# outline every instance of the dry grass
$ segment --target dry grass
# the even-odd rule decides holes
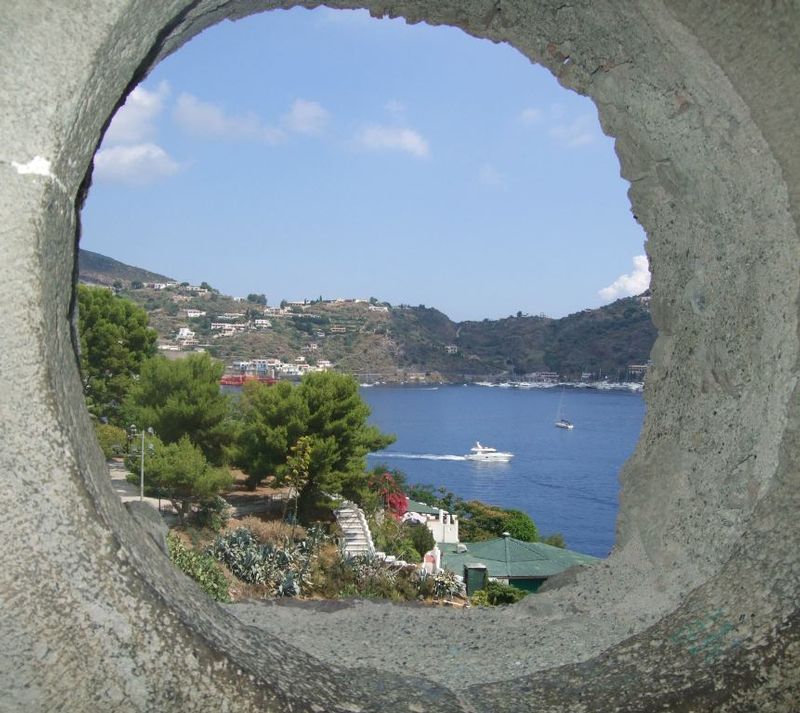
[[[279,520],[266,520],[253,516],[249,516],[238,521],[230,520],[227,529],[235,529],[239,527],[244,527],[251,531],[257,540],[262,544],[274,544],[279,545],[293,538],[297,540],[304,539],[307,535],[306,529],[299,525],[294,526]]]

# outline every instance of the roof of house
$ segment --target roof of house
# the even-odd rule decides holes
[[[599,561],[595,557],[537,542],[526,542],[507,536],[491,540],[471,543],[464,543],[468,550],[460,554],[457,550],[458,544],[438,544],[442,554],[442,567],[463,575],[463,566],[469,564],[485,564],[489,577],[508,578],[535,578],[552,576],[575,565],[587,565]]]
[[[423,514],[427,514],[438,515],[439,509],[422,502],[416,501],[409,499],[407,509],[408,511]]]

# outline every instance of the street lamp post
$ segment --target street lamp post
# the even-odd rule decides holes
[[[145,445],[145,435],[146,433],[152,436],[154,432],[151,426],[146,429],[142,429],[141,434],[141,444],[140,467],[140,502],[143,502],[144,492],[144,467]],[[130,429],[135,436],[137,429],[136,424],[131,424]]]
[[[143,500],[144,494],[144,462],[145,440],[145,429],[142,429],[141,434],[142,440],[141,449],[140,472],[140,502],[144,501]]]

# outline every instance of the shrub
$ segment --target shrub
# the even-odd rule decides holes
[[[521,511],[512,509],[506,509],[476,501],[470,501],[461,504],[460,534],[463,541],[476,541],[490,539],[501,536],[505,532],[509,532],[512,537],[524,541],[533,542],[538,540],[538,532],[534,522],[527,514]]]
[[[435,545],[435,541],[432,533],[428,527],[422,524],[414,525],[406,523],[403,528],[408,534],[410,540],[419,555],[420,559],[424,558],[425,553],[431,550]]]
[[[380,472],[380,469],[374,469],[368,481],[368,488],[379,496],[383,502],[386,509],[394,518],[399,519],[408,510],[408,498],[403,491],[404,476],[399,471],[389,472]]]
[[[410,533],[410,528],[391,518],[386,518],[380,523],[373,521],[370,525],[374,544],[376,549],[403,560],[414,563],[422,562],[422,556],[415,546]]]
[[[409,577],[404,573],[388,566],[379,558],[369,555],[361,555],[356,557],[340,561],[334,573],[334,577],[338,580],[340,586],[338,597],[358,597],[380,599],[388,599],[398,601],[416,598],[417,587],[409,581]]]
[[[536,542],[539,538],[539,534],[535,524],[529,515],[519,510],[510,509],[505,511],[504,525],[505,531],[509,532],[512,537],[527,542]]]
[[[193,513],[192,520],[200,527],[206,527],[216,532],[221,531],[226,525],[230,517],[231,508],[225,500],[218,496],[202,501],[198,510]]]
[[[566,543],[564,537],[562,533],[554,533],[540,540],[544,543],[556,547],[562,548],[562,549],[566,548]]]
[[[470,597],[470,604],[474,606],[491,606],[489,600],[487,591],[485,589],[481,589],[474,592]]]
[[[205,592],[214,599],[221,602],[229,602],[230,598],[227,580],[216,561],[211,556],[188,549],[174,533],[169,533],[167,537],[168,550],[170,558],[180,570],[195,580]]]
[[[114,457],[123,455],[127,447],[127,432],[123,429],[109,424],[99,423],[95,423],[95,433],[101,449],[106,459],[110,459]]]
[[[448,570],[442,570],[433,575],[433,596],[438,599],[450,599],[454,596],[464,594],[464,583],[457,579],[455,573]]]
[[[485,590],[489,604],[493,606],[516,603],[527,596],[528,592],[495,580],[490,580]]]

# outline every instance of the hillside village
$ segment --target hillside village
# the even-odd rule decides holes
[[[502,319],[456,323],[433,307],[394,305],[368,297],[283,301],[278,306],[268,305],[264,295],[226,296],[204,282],[197,286],[129,266],[82,250],[81,280],[91,284],[102,284],[142,305],[159,336],[158,348],[168,357],[202,349],[227,363],[229,373],[297,377],[309,372],[334,368],[355,375],[360,382],[551,381],[565,378],[588,381],[641,381],[656,333],[649,316],[649,295],[623,299],[599,309],[588,309],[561,319],[519,314]]]

